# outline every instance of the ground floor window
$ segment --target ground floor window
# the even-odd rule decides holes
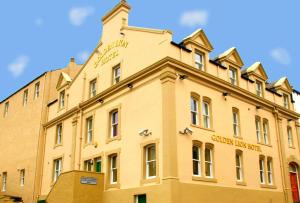
[[[146,203],[147,201],[146,202],[147,197],[146,199],[146,194],[141,194],[143,195],[136,195],[135,198],[135,203]]]
[[[93,162],[91,159],[89,160],[84,161],[84,170],[87,171],[91,172],[93,167]]]
[[[7,181],[7,172],[3,172],[2,175],[2,190],[3,192],[6,191]]]
[[[110,183],[112,184],[116,184],[118,179],[118,175],[117,162],[117,156],[115,153],[113,156],[112,154],[109,158],[110,162]]]
[[[20,186],[24,186],[25,182],[25,169],[21,169],[20,172]]]
[[[54,166],[53,181],[55,182],[61,173],[62,167],[62,158],[58,158],[60,159],[56,159],[52,162],[54,163],[53,166]]]
[[[95,172],[102,172],[102,162],[101,157],[98,157],[94,159],[95,167]]]

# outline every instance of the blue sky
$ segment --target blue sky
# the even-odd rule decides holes
[[[133,0],[127,0],[132,7],[129,21],[130,25],[154,28],[169,29],[174,32],[174,41],[178,42],[198,28],[203,28],[214,47],[211,58],[233,46],[237,47],[246,67],[257,61],[262,61],[271,82],[283,76],[287,76],[295,89],[300,90],[300,67],[297,62],[300,58],[300,38],[300,11],[300,0],[275,0],[263,1],[259,0],[243,1],[231,0],[221,1],[212,0],[208,1],[190,0],[181,1],[167,0],[160,1],[156,0],[149,1]],[[63,0],[28,0],[24,1],[14,0],[0,2],[0,82],[1,86],[0,93],[0,101],[45,71],[65,66],[68,62],[70,57],[75,57],[78,63],[83,63],[89,54],[95,47],[100,38],[101,32],[101,17],[115,5],[120,0]]]

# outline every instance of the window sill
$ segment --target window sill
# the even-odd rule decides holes
[[[160,182],[160,178],[158,177],[154,177],[156,178],[147,179],[145,178],[141,180],[141,185],[151,183],[159,183]]]
[[[236,185],[243,186],[247,186],[247,183],[243,181],[236,181]]]
[[[237,136],[233,135],[234,140],[235,139],[238,139],[243,140],[243,137],[241,136]]]
[[[84,148],[89,147],[87,146],[92,146],[96,147],[98,145],[94,142],[90,142],[92,143],[85,143],[83,147]]]
[[[117,183],[113,184],[109,183],[106,185],[106,189],[111,189],[115,188],[116,189],[120,189],[120,183]]]
[[[54,149],[58,147],[62,147],[63,146],[62,142],[61,144],[55,144],[53,148]]]
[[[277,189],[278,188],[274,185],[260,184],[260,187],[263,188],[273,189]]]
[[[269,147],[272,147],[272,145],[268,144],[260,143],[262,142],[257,142],[257,144]]]
[[[215,132],[215,130],[210,128],[206,128],[199,125],[191,124],[189,125],[192,127],[199,128],[200,129],[209,131],[214,132]]]
[[[203,177],[198,176],[200,177],[196,176],[192,176],[192,180],[196,181],[200,181],[207,182],[217,183],[217,179],[213,178]]]
[[[289,148],[294,149],[296,148],[293,146],[289,146]]]
[[[116,140],[121,140],[121,135],[117,135],[119,136],[111,137],[107,138],[106,143],[106,144]]]

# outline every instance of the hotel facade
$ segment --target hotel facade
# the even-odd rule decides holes
[[[20,166],[16,155],[25,152],[19,148],[8,151],[1,147],[1,153],[7,152],[7,156],[0,161],[2,191],[0,195],[8,195],[20,196],[24,202],[88,202],[111,203],[121,202],[132,203],[194,203],[198,202],[251,203],[290,203],[299,201],[299,181],[298,172],[300,164],[299,115],[295,110],[294,104],[293,89],[286,76],[273,83],[268,83],[268,77],[261,62],[256,62],[246,68],[236,48],[230,48],[213,59],[209,57],[213,47],[202,28],[198,29],[179,43],[172,41],[172,31],[136,27],[128,25],[130,7],[126,1],[122,1],[102,18],[102,36],[94,51],[80,70],[72,75],[64,71],[60,72],[55,85],[49,88],[53,95],[39,111],[45,112],[45,119],[38,123],[17,126],[20,136],[24,128],[41,129],[37,135],[40,144],[35,144],[32,149],[36,152],[28,164],[35,164],[36,175],[27,181],[27,172],[19,177],[15,174],[25,166]],[[6,141],[11,133],[15,133],[13,126],[5,123],[10,113],[23,122],[24,116],[8,111],[5,104],[14,98],[10,97],[0,104],[4,115],[0,122],[1,130],[6,129],[6,133],[1,132],[1,145],[12,148],[16,138]],[[25,178],[24,188],[34,185],[34,189],[24,193],[16,193],[18,185],[10,186],[14,182]],[[26,146],[31,140],[27,138],[20,142]],[[11,175],[9,170],[14,170],[15,175]],[[33,197],[24,200],[25,195]],[[9,104],[9,109],[15,108]]]

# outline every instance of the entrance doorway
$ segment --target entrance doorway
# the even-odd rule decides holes
[[[291,187],[292,195],[294,203],[295,202],[299,202],[300,198],[298,197],[300,196],[299,193],[299,184],[298,169],[298,165],[294,163],[290,163],[289,166],[290,177]]]

